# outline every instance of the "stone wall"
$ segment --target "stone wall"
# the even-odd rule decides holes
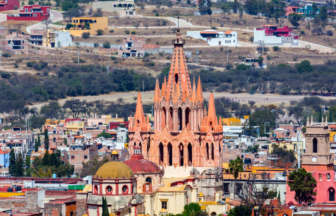
[[[77,193],[76,196],[76,215],[79,215],[80,216],[84,214],[87,214],[87,205],[86,207],[87,194],[83,194]]]
[[[66,215],[62,214],[62,208],[64,204],[48,203],[47,202],[44,206],[44,216],[64,216]]]

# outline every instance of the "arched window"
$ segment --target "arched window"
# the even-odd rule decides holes
[[[128,186],[126,185],[125,184],[122,188],[122,193],[124,194],[128,194]]]
[[[96,184],[94,187],[94,194],[98,194],[98,186]]]
[[[329,201],[335,201],[335,190],[333,188],[329,188],[328,190],[329,194]]]
[[[211,147],[211,159],[214,160],[214,145],[212,142]]]
[[[166,127],[166,116],[167,114],[166,109],[164,106],[162,110],[162,115],[160,120],[162,123],[161,124],[161,128],[159,129],[164,129],[162,128]]]
[[[330,173],[327,173],[326,177],[327,175],[327,180],[330,180]]]
[[[184,148],[182,144],[179,145],[180,159],[180,166],[184,166]]]
[[[109,185],[108,185],[105,190],[106,192],[106,194],[111,195],[112,193],[112,187]]]
[[[172,151],[173,151],[171,143],[169,143],[168,146],[168,153],[169,161],[168,159],[169,166],[172,166],[173,165],[172,161],[173,163]]]
[[[145,181],[149,183],[152,183],[152,179],[149,177],[147,177]]]
[[[193,162],[192,156],[193,158],[192,151],[192,147],[190,143],[188,145],[188,166],[192,166],[192,160]]]
[[[208,161],[209,159],[209,146],[207,142],[206,144],[206,155]]]
[[[163,145],[164,144],[160,143],[159,148],[159,165],[163,165],[163,157],[164,159],[163,150]]]
[[[169,109],[169,123],[167,124],[169,124],[167,128],[170,130],[173,130],[173,109],[171,106]]]
[[[187,108],[185,112],[185,124],[187,127],[189,131],[190,129],[190,114],[191,116],[190,112],[191,113],[189,108]]]
[[[212,216],[216,216],[216,212],[212,212],[211,215]]]
[[[177,85],[178,81],[178,74],[175,74],[175,82]]]
[[[313,153],[318,153],[318,142],[316,138],[314,138],[313,141]]]
[[[178,110],[178,130],[182,130],[182,110],[180,107]]]

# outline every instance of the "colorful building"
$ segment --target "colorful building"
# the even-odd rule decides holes
[[[317,194],[314,198],[314,204],[326,204],[335,203],[335,195],[336,183],[335,172],[333,168],[334,156],[330,152],[328,125],[327,121],[323,121],[319,124],[309,123],[308,120],[305,134],[306,140],[306,152],[302,156],[302,168],[306,169],[307,172],[311,172],[313,176],[317,182]],[[286,203],[291,202],[297,203],[294,198],[295,194],[295,191],[291,191],[287,183],[286,196]],[[334,213],[336,213],[336,208],[334,208]]]
[[[0,11],[15,10],[16,6],[18,8],[20,7],[20,3],[19,0],[1,0],[0,3]]]
[[[314,17],[319,14],[320,10],[321,9],[317,8],[317,12],[314,14],[313,15],[313,10],[312,5],[306,5],[301,8],[297,9],[297,11],[298,13],[303,15],[307,17]]]
[[[253,43],[257,45],[274,46],[286,45],[293,46],[298,46],[298,36],[293,33],[291,28],[287,26],[280,28],[274,25],[264,25],[260,28],[255,28],[254,31],[254,41]]]
[[[3,151],[0,147],[0,168],[8,168],[9,166],[9,152],[5,151]]]
[[[72,18],[72,23],[73,27],[68,30],[62,30],[65,31],[69,31],[71,36],[72,35],[77,36],[81,36],[83,32],[88,32],[92,35],[97,33],[95,32],[99,29],[104,30],[108,28],[108,17],[75,17],[77,18]]]
[[[41,21],[49,19],[50,15],[50,7],[48,6],[41,6],[37,4],[33,4],[35,5],[31,5],[23,6],[23,9],[19,11],[19,14],[11,14],[7,15],[7,20],[22,21]]]
[[[192,83],[190,79],[183,48],[185,40],[181,38],[180,30],[178,28],[175,41],[173,39],[174,50],[168,79],[165,78],[161,90],[157,79],[154,96],[154,129],[152,130],[148,117],[144,115],[141,99],[141,94],[139,93],[134,117],[130,117],[129,132],[129,149],[130,155],[133,155],[133,146],[140,146],[145,159],[152,161],[160,166],[165,167],[165,177],[170,177],[179,176],[184,177],[189,176],[192,169],[197,169],[202,172],[210,167],[216,167],[220,165],[220,155],[222,151],[223,143],[223,128],[221,118],[217,118],[213,94],[210,94],[208,110],[204,107],[204,100],[201,82],[199,77],[197,87],[195,81]]]
[[[286,8],[286,14],[285,15],[287,16],[292,13],[298,13],[298,9],[300,9],[300,7],[294,6],[289,6],[287,7]]]

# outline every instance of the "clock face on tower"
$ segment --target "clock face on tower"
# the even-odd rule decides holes
[[[316,162],[317,160],[317,158],[316,157],[312,157],[312,162]]]

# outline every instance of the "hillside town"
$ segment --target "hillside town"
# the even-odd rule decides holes
[[[0,216],[269,216],[336,216],[336,210],[336,41],[334,36],[336,12],[335,2],[327,0],[316,1],[246,0],[111,0],[0,0]]]

